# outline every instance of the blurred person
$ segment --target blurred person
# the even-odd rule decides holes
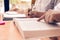
[[[54,24],[58,22],[60,22],[60,18],[59,17],[60,17],[60,12],[58,10],[60,9],[57,6],[60,1],[60,0],[45,0],[45,1],[44,0],[36,0],[35,5],[33,7],[31,11],[29,11],[28,15],[29,17],[34,18],[34,17],[38,17],[39,18],[38,21],[40,21],[41,19],[44,19],[46,23],[49,23],[49,24]],[[50,37],[51,40],[58,40],[58,38],[57,37]],[[52,10],[49,10],[49,9],[52,9]],[[55,10],[55,11],[54,11]],[[40,18],[39,17],[40,17]]]

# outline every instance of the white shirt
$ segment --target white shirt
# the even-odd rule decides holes
[[[60,11],[60,3],[58,3],[54,8],[54,10],[59,11]]]
[[[55,6],[52,4],[56,1],[54,0],[36,0],[34,7],[33,5],[32,11],[37,11],[44,12],[49,9],[52,9],[52,6]]]

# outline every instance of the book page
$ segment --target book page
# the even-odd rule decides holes
[[[31,31],[44,30],[49,30],[60,29],[60,26],[58,25],[54,25],[48,24],[43,21],[38,22],[37,19],[38,18],[26,18],[22,19],[18,20],[20,19],[16,19],[16,23],[18,26],[18,28],[20,28],[24,31]]]

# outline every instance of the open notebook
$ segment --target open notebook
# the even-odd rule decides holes
[[[24,36],[27,38],[34,37],[47,37],[60,36],[60,25],[56,25],[46,24],[44,21],[38,22],[37,21],[38,18],[23,18],[25,19],[21,18],[19,19],[17,18],[13,19],[15,20],[15,23],[19,31],[22,31]]]

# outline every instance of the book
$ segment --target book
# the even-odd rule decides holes
[[[54,25],[45,23],[44,21],[37,22],[37,19],[39,18],[19,18],[21,19],[16,18],[14,19],[17,29],[18,27],[19,32],[23,34],[22,35],[26,38],[41,37],[50,37],[59,36],[60,34],[60,30],[59,32],[60,28],[60,25],[58,24]]]

